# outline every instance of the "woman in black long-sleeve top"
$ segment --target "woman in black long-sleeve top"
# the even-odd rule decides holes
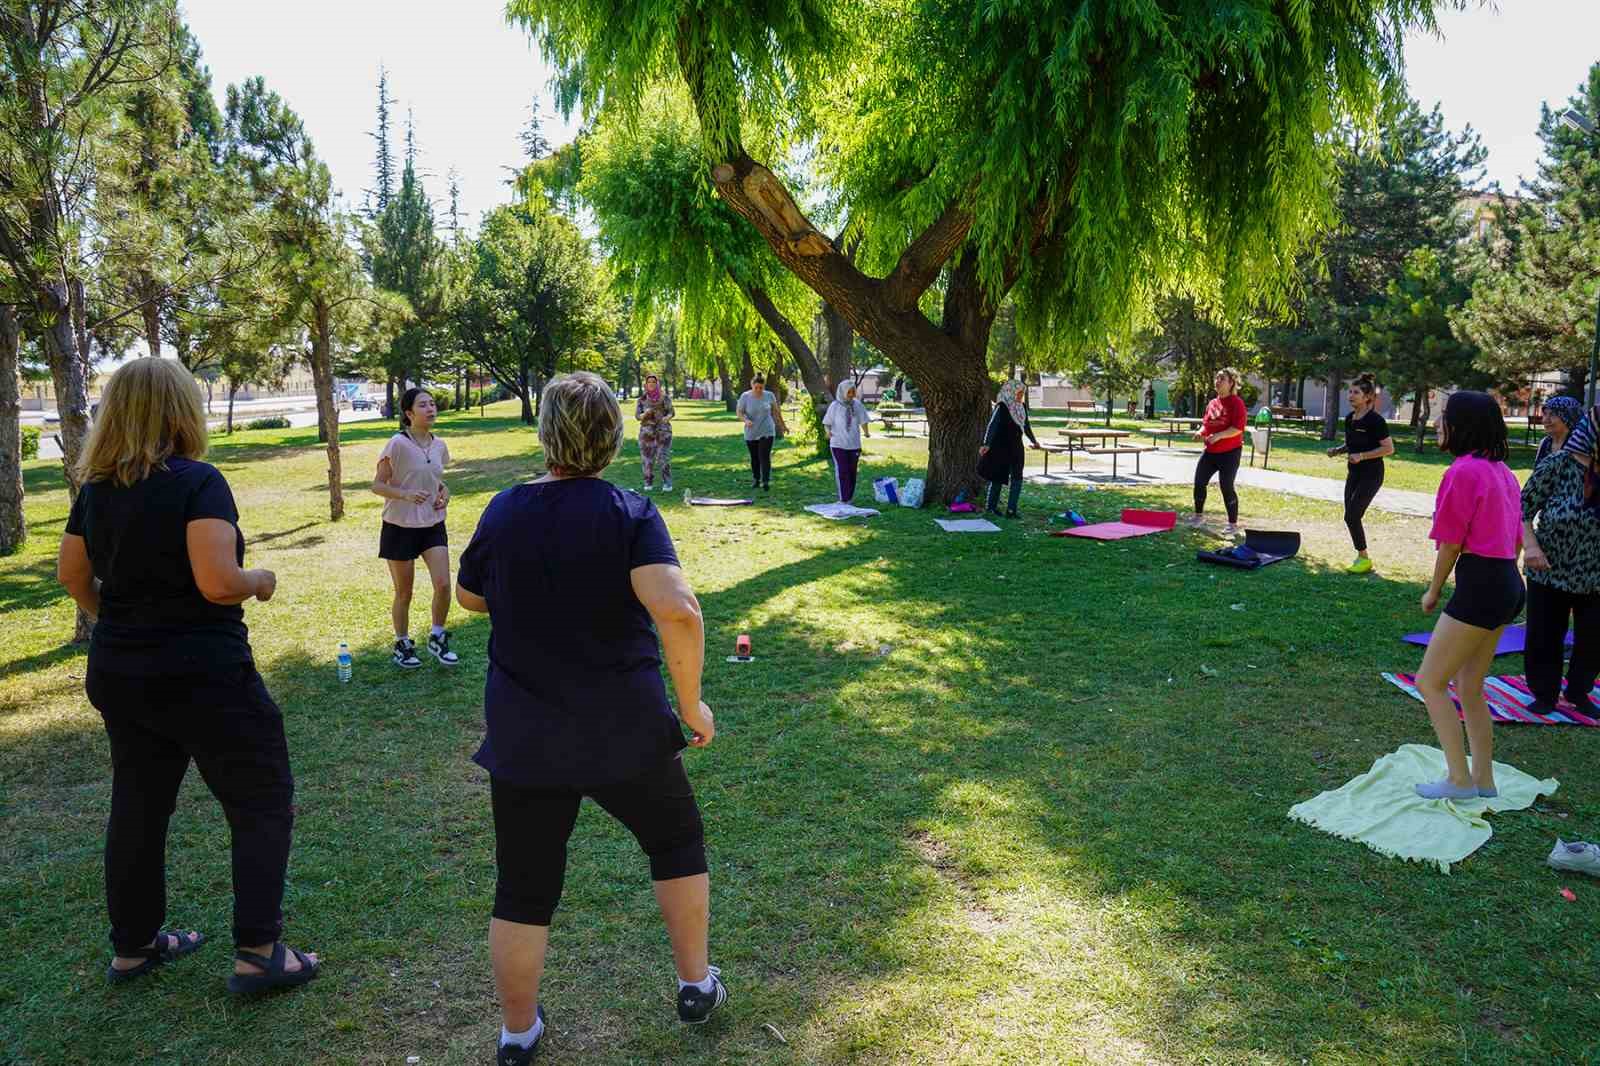
[[[1001,486],[1009,480],[1010,488],[1006,517],[1017,518],[1025,457],[1022,442],[1024,433],[1035,448],[1040,447],[1031,428],[1025,405],[1026,387],[1021,381],[1012,380],[1003,387],[986,431],[980,453],[979,474],[990,481],[986,512],[997,515]]]

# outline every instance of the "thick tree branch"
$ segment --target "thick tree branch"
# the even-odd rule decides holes
[[[939,217],[909,244],[884,282],[885,297],[891,305],[901,310],[915,307],[922,294],[938,277],[944,266],[966,238],[972,223],[970,211],[953,201]]]
[[[794,358],[799,366],[808,391],[816,398],[826,396],[822,369],[813,351],[787,317],[778,309],[768,293],[757,285],[744,286],[745,294],[758,313]]]

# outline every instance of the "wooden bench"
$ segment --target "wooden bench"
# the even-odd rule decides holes
[[[885,428],[886,434],[898,428],[900,437],[906,436],[906,429],[908,425],[915,423],[921,424],[925,428],[928,420],[925,416],[915,415],[889,415],[885,416],[879,416],[876,420]]]
[[[1049,476],[1049,459],[1052,454],[1067,454],[1069,462],[1069,470],[1074,469],[1073,462],[1074,453],[1078,450],[1071,442],[1064,443],[1050,442],[1042,442],[1037,446],[1044,454],[1044,475]]]
[[[1135,456],[1136,474],[1143,475],[1140,466],[1140,457],[1144,453],[1157,450],[1154,446],[1132,445],[1116,445],[1114,446],[1090,447],[1081,449],[1087,454],[1099,456],[1108,455],[1112,456],[1112,478],[1116,479],[1118,475],[1117,463],[1120,456],[1131,455]]]

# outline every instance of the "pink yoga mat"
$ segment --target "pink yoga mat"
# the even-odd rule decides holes
[[[1587,706],[1580,708],[1570,703],[1563,697],[1557,705],[1557,713],[1550,715],[1537,714],[1527,709],[1533,698],[1522,675],[1487,677],[1484,684],[1485,697],[1493,721],[1512,724],[1551,725],[1570,725],[1584,727],[1600,727],[1600,687],[1591,694]],[[1401,673],[1382,673],[1382,677],[1415,699],[1423,699],[1415,687],[1415,675]],[[1459,714],[1460,704],[1452,681],[1450,694]]]
[[[1176,525],[1177,515],[1175,511],[1153,511],[1134,509],[1124,509],[1120,521],[1099,523],[1053,532],[1052,536],[1072,536],[1104,541],[1112,541],[1172,530]]]
[[[1521,625],[1512,625],[1507,627],[1501,635],[1495,651],[1495,655],[1520,654],[1525,653],[1526,637],[1526,628]],[[1402,639],[1411,644],[1426,647],[1431,639],[1431,632],[1419,632],[1405,635]],[[1566,636],[1565,643],[1568,647],[1572,646],[1574,639],[1570,631]]]

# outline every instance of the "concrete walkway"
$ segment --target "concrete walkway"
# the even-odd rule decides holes
[[[1048,476],[1035,469],[1025,479],[1032,484],[1089,485],[1097,487],[1151,485],[1192,485],[1198,451],[1162,448],[1139,456],[1141,474],[1134,474],[1132,456],[1119,457],[1116,477],[1113,481],[1110,462],[1094,457],[1077,457],[1072,473],[1059,468],[1065,464],[1065,457],[1051,457],[1052,470]],[[1343,479],[1323,478],[1259,468],[1241,464],[1236,481],[1237,485],[1343,504]],[[1434,496],[1430,493],[1384,488],[1378,494],[1372,506],[1385,512],[1431,518],[1434,511]]]
[[[61,453],[55,442],[58,426],[52,425],[44,427],[40,438],[39,459],[59,459]],[[282,413],[289,421],[292,428],[301,428],[316,425],[317,418],[313,403],[312,410],[294,410]],[[376,410],[354,411],[346,409],[340,411],[340,425],[381,418],[381,412]],[[208,424],[214,429],[225,424],[225,419],[218,419],[214,413],[208,417]],[[247,419],[242,418],[236,407],[235,416],[235,428],[240,428]]]

